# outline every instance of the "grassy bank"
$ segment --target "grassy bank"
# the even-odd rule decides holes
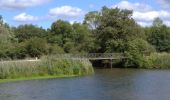
[[[94,73],[93,68],[90,62],[86,59],[77,60],[71,59],[58,59],[53,56],[54,57],[45,57],[43,58],[39,61],[12,61],[0,62],[0,82],[2,82],[14,80],[14,81],[19,80],[23,80],[38,79],[49,78],[64,77],[75,76],[88,75]]]
[[[43,76],[31,77],[27,77],[12,79],[0,79],[0,83],[12,82],[21,81],[34,80],[38,80],[49,79],[60,78],[64,78],[75,77],[79,75],[57,75],[55,76]]]

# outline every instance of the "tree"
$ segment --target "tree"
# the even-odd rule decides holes
[[[38,27],[34,25],[29,24],[31,25],[27,24],[25,25],[21,25],[16,28],[13,28],[15,35],[19,42],[22,42],[30,39],[34,37],[37,37],[42,38],[46,36],[47,34],[46,30],[41,27]]]
[[[4,25],[3,24],[3,18],[0,14],[0,26]]]
[[[60,45],[58,46],[64,47],[64,45],[67,41],[69,37],[70,39],[71,31],[72,33],[72,28],[70,23],[66,21],[59,20],[55,22],[51,25],[51,33],[52,33],[49,39],[50,41],[48,42],[53,43],[57,43]]]
[[[88,13],[85,15],[84,23],[83,21],[83,23],[87,25],[88,25],[89,28],[93,30],[97,28],[99,24],[99,16],[100,18],[99,13],[98,11],[93,11]]]
[[[131,41],[128,41],[127,46],[126,52],[125,53],[127,58],[128,56],[128,59],[126,59],[125,64],[125,66],[136,67],[140,67],[145,68],[143,67],[148,67],[147,63],[148,64],[146,57],[147,55],[148,57],[151,53],[155,52],[155,48],[146,41],[140,38],[138,38]]]
[[[64,52],[63,48],[62,48],[56,44],[48,44],[49,48],[48,53],[51,55],[55,54],[64,53]]]
[[[93,46],[92,40],[93,41],[90,30],[89,30],[87,26],[79,23],[75,23],[71,25],[70,23],[65,21],[59,20],[55,22],[54,22],[51,27],[51,34],[49,38],[48,37],[48,42],[53,44],[57,44],[61,47],[63,48],[66,53],[85,52],[89,52]]]
[[[94,41],[93,36],[91,32],[86,25],[84,25],[79,23],[75,23],[71,26],[73,27],[72,38],[73,42],[74,40],[74,44],[78,52],[90,52],[93,48],[94,50]]]
[[[36,38],[31,38],[31,39],[27,41],[26,46],[27,53],[32,57],[39,57],[43,55],[46,55],[48,52],[48,48],[46,40],[43,40],[45,39],[34,37]]]
[[[0,45],[2,43],[7,44],[5,43],[10,43],[11,41],[14,37],[12,32],[8,25],[9,24],[4,23],[3,20],[2,16],[0,16]]]
[[[140,27],[140,26],[136,24],[132,17],[132,11],[128,10],[123,10],[116,8],[111,8],[103,7],[101,11],[99,13],[100,18],[98,18],[98,23],[99,23],[97,28],[96,29],[96,35],[97,39],[96,39],[99,45],[100,45],[100,50],[99,48],[98,52],[124,52],[126,48],[126,45],[127,41],[131,40],[138,37],[142,38],[144,37],[144,33]]]
[[[158,18],[156,18],[153,22],[153,26],[151,28],[150,33],[148,39],[149,43],[150,43],[155,46],[156,50],[160,52],[170,52],[170,28],[169,28],[165,25],[161,23],[163,23],[162,20],[161,20]]]
[[[153,24],[154,27],[159,27],[163,25],[163,21],[158,17],[154,19]]]

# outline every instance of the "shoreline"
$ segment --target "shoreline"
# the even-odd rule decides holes
[[[27,77],[12,79],[0,79],[0,84],[3,83],[8,83],[11,82],[9,83],[13,82],[24,81],[37,80],[51,79],[64,78],[76,77],[79,75],[60,75],[56,76],[43,76],[31,77]]]

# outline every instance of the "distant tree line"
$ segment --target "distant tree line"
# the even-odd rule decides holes
[[[143,66],[144,62],[144,57],[154,52],[170,52],[170,27],[166,26],[160,18],[155,18],[152,26],[148,27],[141,27],[132,17],[133,11],[124,9],[124,10],[117,8],[110,8],[104,7],[99,11],[93,11],[86,14],[83,23],[76,23],[70,24],[68,21],[58,20],[52,23],[51,28],[47,29],[47,30],[37,26],[29,24],[23,25],[16,27],[11,27],[6,23],[3,22],[2,16],[0,16],[0,59],[4,60],[11,59],[23,59],[29,57],[40,57],[44,55],[51,55],[59,53],[111,53],[113,52],[124,53],[130,58],[122,63],[125,65]]]

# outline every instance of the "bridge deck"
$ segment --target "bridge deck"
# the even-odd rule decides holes
[[[80,60],[84,59],[93,60],[110,60],[110,65],[112,69],[112,60],[117,60],[126,58],[124,54],[122,53],[90,53],[88,54],[58,54],[54,55],[53,54],[54,58],[61,59],[67,59]]]
[[[87,54],[59,54],[55,55],[55,57],[63,59],[82,59],[97,60],[112,59],[121,59],[125,58],[125,57],[123,53],[91,53]]]

